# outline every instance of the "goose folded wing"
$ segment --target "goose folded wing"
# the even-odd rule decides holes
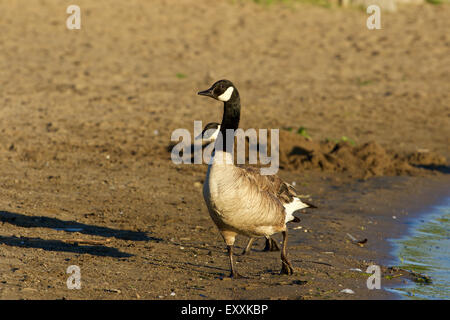
[[[265,191],[273,195],[284,205],[291,203],[296,199],[294,198],[299,198],[298,193],[294,187],[288,183],[284,182],[282,179],[275,175],[261,175],[258,168],[245,166],[239,166],[243,175],[253,184],[262,191]],[[316,206],[303,200],[300,200],[310,208],[317,208]]]

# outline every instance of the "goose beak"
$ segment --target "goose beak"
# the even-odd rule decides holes
[[[209,89],[202,91],[198,92],[198,95],[201,95],[211,97],[213,98],[214,97],[211,89]]]
[[[204,135],[207,130],[206,127],[205,127],[199,135],[194,138],[194,140],[202,140]]]
[[[193,139],[196,141],[199,140],[202,140],[203,136],[203,132],[201,133]]]

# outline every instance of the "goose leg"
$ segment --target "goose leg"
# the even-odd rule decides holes
[[[236,269],[233,257],[233,249],[236,235],[238,235],[234,232],[225,230],[222,230],[221,233],[227,246],[227,250],[230,262],[231,270],[230,277],[233,278],[245,278],[239,274]]]
[[[242,253],[242,255],[248,255],[250,254],[250,250],[253,243],[255,239],[256,238],[250,238],[246,247]]]
[[[266,244],[264,249],[262,250],[265,251],[280,251],[280,249],[276,241],[271,237],[266,237]]]
[[[238,273],[235,266],[233,256],[233,245],[227,245],[227,249],[230,261],[231,269],[230,277],[235,279],[240,278],[245,278]]]
[[[283,241],[281,255],[282,266],[280,274],[292,275],[293,273],[293,269],[290,263],[287,258],[287,254],[286,250],[287,246],[287,231],[283,231],[282,233],[283,237]]]

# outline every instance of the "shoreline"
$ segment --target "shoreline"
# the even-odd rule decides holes
[[[380,257],[378,261],[382,266],[391,267],[397,266],[395,261],[399,259],[394,254],[394,245],[390,240],[408,236],[412,232],[414,227],[410,225],[411,221],[424,217],[431,213],[431,208],[438,205],[444,201],[450,194],[446,189],[441,187],[450,185],[450,178],[445,176],[421,177],[408,177],[414,185],[410,191],[418,191],[412,196],[409,192],[408,187],[404,194],[400,194],[400,200],[392,207],[388,206],[389,210],[393,213],[397,212],[396,219],[391,219],[387,213],[383,218],[384,221],[378,224],[377,231],[384,240],[377,243],[380,245],[373,247]],[[387,287],[391,286],[400,287],[405,284],[403,282],[407,277],[401,277],[396,280],[387,282]],[[388,292],[382,288],[386,292],[390,295],[392,294],[394,299],[405,299],[396,293]],[[386,233],[386,238],[381,234]],[[421,186],[417,187],[416,183]]]
[[[393,266],[400,266],[400,258],[395,253],[396,250],[394,241],[409,239],[414,236],[418,228],[428,221],[430,221],[430,216],[436,215],[436,208],[443,206],[444,204],[448,204],[448,199],[450,199],[450,192],[440,189],[436,186],[438,188],[431,187],[426,194],[432,197],[433,201],[427,201],[431,204],[424,207],[416,208],[403,222],[405,231],[395,237],[386,239],[387,245],[390,249],[390,254],[391,258],[386,260],[386,264]],[[407,288],[413,289],[415,287],[414,282],[410,281],[408,283],[404,282],[397,285],[393,289],[398,292],[392,292],[400,297],[398,299],[409,299],[401,294],[398,289]],[[434,283],[436,279],[434,279],[431,275],[431,279]],[[420,223],[416,221],[420,219]],[[426,276],[430,276],[427,272]]]
[[[450,185],[450,178],[445,176],[440,177],[432,177],[436,179],[421,178],[418,182],[423,184],[417,196],[406,196],[401,200],[408,204],[405,211],[407,213],[404,217],[403,221],[400,222],[400,232],[394,237],[388,238],[391,239],[404,237],[409,235],[414,226],[410,226],[410,222],[415,219],[419,219],[428,215],[431,208],[435,206],[439,206],[446,198],[450,196],[450,192],[440,187],[444,184]],[[380,247],[382,252],[393,252],[392,244],[386,242],[386,244]],[[383,263],[390,263],[389,257],[388,260],[384,260]],[[401,209],[399,205],[399,209]]]
[[[380,244],[379,249],[382,257],[380,263],[388,267],[392,267],[396,266],[399,258],[394,255],[394,243],[390,240],[406,237],[413,232],[414,226],[410,225],[413,220],[420,219],[433,212],[431,208],[438,205],[444,201],[450,194],[447,189],[441,187],[450,185],[450,179],[445,175],[441,177],[420,178],[417,182],[421,185],[418,193],[413,196],[408,195],[404,195],[394,210],[402,212],[402,208],[400,203],[405,203],[404,214],[401,218],[393,219],[391,223],[391,230],[395,226],[395,235],[387,233],[388,237]],[[407,277],[400,277],[399,280],[389,284],[388,286],[398,288],[408,285],[403,281]],[[388,292],[392,294],[394,299],[406,299],[398,293]]]

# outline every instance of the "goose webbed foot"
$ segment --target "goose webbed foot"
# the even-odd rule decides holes
[[[280,251],[278,244],[273,238],[269,237],[270,238],[266,238],[266,241],[265,248],[262,250],[266,252],[271,251]]]
[[[282,275],[293,275],[294,273],[294,271],[290,263],[286,260],[287,261],[282,261],[282,267],[280,273]]]

